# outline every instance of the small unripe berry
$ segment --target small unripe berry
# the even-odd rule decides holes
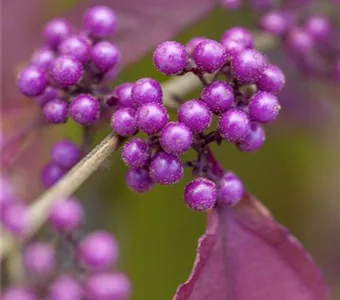
[[[257,82],[257,86],[260,90],[274,94],[278,94],[284,86],[285,84],[285,77],[281,69],[274,65],[268,65],[259,81]]]
[[[205,212],[213,208],[216,202],[216,188],[215,183],[207,179],[203,178],[196,178],[190,182],[185,188],[184,194],[184,198],[186,203],[189,208],[195,211],[201,211]]]
[[[144,169],[129,169],[126,175],[126,182],[130,189],[134,191],[134,192],[141,193],[145,192],[149,190],[153,187],[154,183],[150,176],[148,171]]]
[[[257,151],[263,144],[265,140],[265,133],[264,129],[261,125],[256,123],[252,123],[248,134],[242,141],[237,144],[237,147],[240,151],[245,152],[250,152]]]
[[[259,122],[264,123],[270,122],[276,119],[278,115],[281,108],[277,97],[269,93],[265,92],[258,92],[250,98],[249,109],[249,113],[252,119]]]
[[[233,205],[234,205],[242,199],[244,192],[244,187],[242,182],[234,173],[230,172],[224,174],[222,178],[219,181],[217,185],[217,202],[223,204],[232,206]]]
[[[19,74],[17,80],[17,86],[22,94],[29,97],[34,97],[39,96],[43,94],[47,86],[48,80],[46,74],[43,69],[36,66],[31,66],[24,68]]]
[[[88,60],[90,53],[90,46],[88,42],[83,38],[80,36],[75,35],[65,39],[59,46],[59,50],[60,54],[71,56],[77,60],[82,63],[84,63]]]
[[[57,49],[61,41],[62,41],[72,33],[72,28],[70,24],[64,19],[58,18],[56,18],[47,23],[44,28],[44,38],[47,44],[52,48]]]
[[[54,51],[46,47],[42,47],[42,48],[35,50],[32,56],[31,60],[32,64],[38,67],[40,67],[44,69],[47,69],[55,57],[55,55]]]
[[[129,167],[134,168],[140,168],[146,165],[149,159],[150,154],[149,152],[149,148],[146,142],[138,138],[134,138],[127,142],[124,146],[122,150],[122,157],[124,161]]]
[[[68,115],[68,106],[67,102],[61,99],[56,98],[56,99],[51,100],[46,103],[43,108],[43,113],[46,120],[50,123],[55,124],[59,124],[64,123],[67,121]]]
[[[100,106],[98,100],[94,96],[87,94],[80,94],[73,99],[70,105],[69,112],[70,117],[76,122],[82,125],[88,126],[94,124],[100,115]]]
[[[130,136],[136,133],[137,129],[137,122],[134,109],[126,107],[127,108],[120,108],[113,113],[111,121],[111,126],[114,131],[118,134],[122,136]]]
[[[72,168],[80,159],[81,155],[81,152],[78,146],[72,142],[66,139],[65,139],[56,143],[53,147],[51,151],[51,160],[62,167],[68,169]]]
[[[48,300],[76,300],[83,299],[83,289],[80,283],[74,278],[68,275],[61,275],[51,282],[48,288],[47,297]]]
[[[137,118],[137,124],[138,128],[147,134],[152,135],[160,132],[164,127],[167,123],[169,118],[166,108],[162,105],[154,103],[148,103],[139,107],[136,114]]]
[[[118,62],[120,58],[120,54],[118,48],[114,45],[111,43],[107,41],[103,41],[98,43],[94,46],[93,47],[91,51],[91,60],[97,70],[102,73],[106,73],[114,67],[115,67]]]
[[[58,181],[58,180],[67,172],[58,165],[53,163],[48,163],[43,169],[41,175],[41,180],[43,184],[46,188],[50,187]]]
[[[155,103],[162,104],[162,96],[163,96],[161,87],[159,83],[155,80],[151,78],[142,78],[135,82],[135,83],[132,89],[132,99],[133,97],[135,107],[138,107],[144,104],[149,103]]]

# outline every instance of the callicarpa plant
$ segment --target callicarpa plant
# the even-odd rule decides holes
[[[152,43],[152,57],[147,60],[158,73],[157,77],[147,74],[133,81],[116,83],[123,65],[129,61],[127,48],[120,47],[124,38],[124,11],[116,1],[106,1],[105,5],[98,4],[85,8],[80,26],[73,25],[70,18],[53,18],[42,27],[41,42],[17,74],[16,87],[35,107],[38,117],[22,128],[17,128],[9,135],[2,132],[1,142],[3,169],[1,176],[1,246],[2,300],[116,300],[139,299],[134,279],[118,264],[120,257],[129,260],[128,253],[120,251],[120,241],[114,232],[92,226],[95,211],[74,194],[95,171],[105,164],[113,152],[120,150],[122,160],[126,166],[125,184],[132,192],[148,194],[158,184],[165,194],[167,186],[184,183],[182,207],[207,216],[207,229],[199,240],[193,269],[188,279],[173,291],[173,300],[289,300],[325,300],[330,298],[323,276],[311,257],[296,238],[274,219],[265,207],[247,191],[247,186],[236,172],[223,165],[214,153],[214,148],[228,149],[232,145],[244,158],[261,149],[266,139],[266,131],[284,109],[280,102],[280,93],[286,82],[285,72],[264,53],[272,39],[260,31],[268,32],[281,40],[286,53],[301,71],[308,71],[332,83],[340,78],[339,49],[337,24],[327,17],[309,14],[305,7],[310,1],[247,1],[259,18],[259,32],[237,24],[228,27],[218,39],[201,35],[192,37],[184,44],[175,40],[171,31]],[[43,128],[50,131],[72,121],[82,132],[80,143],[62,135],[49,150],[49,158],[39,170],[40,178],[32,172],[23,189],[16,149],[31,131]],[[193,21],[212,9],[218,2],[202,0],[201,6],[191,9]],[[27,187],[38,179],[45,190],[39,197],[26,201]],[[95,136],[105,125],[112,132],[93,148]],[[222,3],[224,9],[235,11],[241,7],[241,1],[226,1]],[[160,11],[161,4],[152,2],[142,10]],[[102,194],[91,189],[89,196],[95,203]],[[141,261],[155,259],[146,253],[138,253]],[[178,11],[188,3],[177,3],[172,9]],[[143,39],[138,39],[134,47],[143,47]],[[191,23],[181,21],[180,28]],[[149,293],[148,299],[160,299]],[[158,76],[167,77],[165,82],[160,81]],[[28,150],[23,148],[19,156]],[[173,250],[181,246],[173,244]]]

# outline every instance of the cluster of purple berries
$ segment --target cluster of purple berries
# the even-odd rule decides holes
[[[84,211],[79,200],[72,198],[55,203],[51,208],[48,221],[50,227],[57,235],[57,243],[35,240],[24,245],[22,256],[24,269],[27,274],[25,283],[12,285],[3,291],[1,300],[36,300],[40,299],[53,300],[107,300],[111,299],[120,300],[127,300],[131,292],[130,280],[123,274],[115,270],[115,266],[118,259],[118,246],[114,237],[106,231],[95,231],[80,239],[76,236],[85,221]],[[9,186],[7,182],[1,185],[7,189],[1,195],[1,211],[5,208],[3,216],[10,213],[8,209],[13,196],[9,194]],[[18,219],[22,215],[16,215]]]
[[[127,142],[122,149],[122,158],[129,168],[126,178],[128,186],[138,193],[148,191],[155,183],[169,185],[178,182],[183,176],[184,166],[192,167],[195,179],[189,183],[185,189],[185,201],[190,208],[197,211],[207,211],[219,202],[234,204],[242,198],[244,190],[241,180],[232,173],[214,174],[206,154],[209,144],[213,142],[221,143],[223,140],[236,145],[240,151],[255,151],[261,147],[265,139],[265,134],[262,124],[274,121],[278,115],[280,106],[277,95],[284,85],[285,77],[279,68],[268,63],[268,59],[254,48],[253,36],[247,29],[240,27],[233,27],[224,32],[220,42],[203,37],[197,37],[189,41],[186,47],[175,41],[167,41],[158,45],[153,55],[153,62],[158,71],[166,75],[181,75],[191,72],[198,76],[204,85],[200,98],[187,101],[179,100],[178,121],[169,121],[169,116],[163,103],[161,85],[152,78],[144,78],[132,83],[125,83],[116,88],[111,98],[118,106],[112,117],[111,124],[114,131],[119,135],[125,137],[134,135],[139,131],[143,132],[149,137],[145,140],[136,137]],[[197,152],[197,160],[190,162],[182,162],[179,156],[191,148]],[[218,119],[218,128],[209,133],[205,133],[210,126],[215,114]],[[214,78],[210,83],[204,78],[205,74],[215,74]]]
[[[94,6],[86,11],[83,17],[83,24],[81,30],[76,31],[70,23],[63,19],[57,17],[46,24],[43,32],[44,44],[34,52],[29,66],[23,69],[18,75],[17,84],[18,88],[25,96],[34,97],[42,107],[46,121],[53,124],[65,123],[69,117],[81,125],[86,126],[94,124],[99,117],[101,110],[105,105],[105,101],[101,87],[109,75],[116,71],[116,67],[120,57],[117,47],[105,39],[112,35],[116,29],[116,16],[110,8],[103,6]]]

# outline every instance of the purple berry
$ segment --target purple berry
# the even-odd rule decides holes
[[[122,136],[130,136],[136,133],[137,131],[137,122],[135,112],[135,110],[131,108],[118,108],[120,109],[116,110],[112,116],[111,122],[111,126],[114,131],[118,134]]]
[[[128,107],[132,108],[133,106],[132,89],[134,85],[134,83],[133,83],[127,82],[129,83],[125,83],[121,84],[115,88],[114,93],[115,95],[118,99],[118,105],[121,107]]]
[[[146,165],[149,159],[150,154],[148,144],[142,140],[138,138],[134,138],[127,142],[124,146],[122,150],[122,157],[124,161],[129,167],[137,169],[142,167]]]
[[[60,42],[70,35],[72,32],[72,28],[70,24],[65,20],[64,19],[56,18],[47,23],[44,28],[44,38],[46,42],[51,48],[55,49],[59,46]]]
[[[28,274],[36,276],[43,277],[51,275],[55,268],[56,258],[56,254],[54,248],[49,244],[42,242],[35,242],[28,245],[25,249],[23,255],[23,259],[25,268]]]
[[[49,223],[57,232],[64,233],[68,233],[73,231],[79,228],[84,222],[84,211],[80,201],[74,198],[70,198],[58,202],[54,204],[51,208],[49,215]]]
[[[25,229],[26,229],[29,221],[27,212],[28,214],[27,206],[21,202],[17,201],[14,201],[16,202],[10,204],[2,211],[1,220],[4,227],[14,235],[18,237],[22,237],[25,233]]]
[[[127,277],[123,274],[119,273],[98,273],[92,275],[88,277],[85,283],[85,287],[86,299],[91,300],[127,300],[131,293],[131,286],[130,282]]]
[[[67,172],[58,165],[53,163],[49,163],[43,168],[41,176],[41,180],[45,188],[51,187],[54,184]]]
[[[47,300],[78,300],[83,299],[83,289],[80,283],[74,278],[68,275],[62,275],[58,277],[49,285],[47,295]]]
[[[246,49],[250,49],[254,47],[253,35],[252,34],[249,30],[243,27],[232,27],[224,32],[221,38],[221,43],[224,47],[227,55],[229,59],[234,57],[237,54],[242,51]]]
[[[116,263],[118,256],[118,246],[115,240],[112,235],[107,232],[103,231],[96,231],[88,235],[78,244],[77,249],[77,258],[78,262],[81,266],[85,267],[90,270],[98,271],[107,269],[111,267]]]
[[[312,36],[305,30],[301,28],[296,27],[296,28],[291,29],[287,34],[285,38],[285,46],[288,52],[297,55],[301,55],[303,56],[313,49],[314,45],[314,42]]]
[[[164,185],[168,185],[173,184],[179,181],[183,176],[183,168],[182,163],[178,156],[164,152],[160,152],[151,161],[149,170],[151,178],[157,183]]]
[[[205,212],[213,208],[216,202],[216,188],[215,183],[207,179],[203,178],[196,178],[187,184],[184,191],[184,199],[186,203],[189,208],[195,211],[201,211]]]
[[[108,37],[113,34],[116,30],[116,16],[113,10],[108,7],[104,6],[94,6],[87,10],[84,15],[83,20],[83,28],[91,34],[92,36],[102,38]]]
[[[228,10],[237,10],[241,7],[242,3],[242,1],[240,0],[221,0],[221,4],[223,7],[224,8]]]
[[[266,92],[258,92],[250,98],[249,109],[249,113],[251,118],[259,122],[264,123],[270,122],[276,119],[278,115],[281,108],[278,100],[276,96]]]
[[[49,69],[49,73],[54,82],[59,86],[63,88],[66,88],[76,84],[80,81],[83,75],[83,69],[81,64],[77,60],[70,56],[60,56],[51,62]]]
[[[88,60],[90,53],[90,45],[83,37],[74,35],[69,37],[63,41],[61,43],[59,46],[59,50],[60,54],[70,56],[74,58],[80,62],[80,63],[84,63]]]
[[[52,61],[54,60],[55,56],[55,55],[54,51],[46,47],[42,47],[42,48],[35,50],[32,56],[31,60],[32,64],[38,67],[45,69],[47,69]]]
[[[196,133],[201,132],[208,128],[212,121],[212,113],[208,107],[207,104],[200,100],[191,100],[186,102],[179,107],[178,114],[178,121],[186,125],[192,132]]]
[[[63,140],[58,142],[54,145],[54,146],[51,151],[51,160],[62,167],[68,169],[72,168],[80,159],[81,155],[81,152],[78,146],[72,142],[66,139]]]
[[[43,113],[46,120],[50,123],[57,124],[64,123],[67,121],[68,115],[68,103],[65,101],[61,99],[55,98],[57,99],[51,100],[44,105],[43,109]]]
[[[150,176],[148,171],[144,169],[129,169],[126,175],[126,182],[130,189],[134,191],[134,192],[141,193],[145,192],[151,189],[154,185],[153,181]]]
[[[244,187],[242,182],[235,174],[231,172],[226,172],[223,176],[219,181],[217,185],[217,202],[221,204],[226,204],[224,205],[232,206],[239,202],[242,198],[244,193]]]
[[[272,34],[276,36],[280,36],[286,33],[289,29],[293,23],[293,19],[292,15],[286,12],[278,11],[270,11],[261,17],[259,27],[264,31]]]
[[[183,153],[189,149],[192,143],[193,139],[193,135],[190,129],[185,125],[181,123],[175,122],[169,122],[163,129],[161,133],[160,139],[160,143],[164,151],[169,153],[178,155]]]
[[[135,82],[135,83],[132,89],[132,95],[134,102],[135,107],[139,107],[141,105],[148,103],[155,103],[162,104],[162,89],[159,83],[155,80],[151,78],[142,78]]]
[[[37,300],[38,298],[33,291],[28,288],[19,286],[12,286],[4,290],[4,291],[1,298],[3,300]]]
[[[221,116],[218,123],[218,128],[221,135],[226,141],[233,143],[240,141],[246,137],[249,132],[250,128],[250,123],[248,115],[244,112],[238,109],[230,109]]]
[[[264,129],[261,125],[256,123],[252,123],[248,134],[241,142],[237,144],[238,149],[243,152],[250,152],[257,151],[263,144],[265,140],[265,133]]]
[[[70,117],[76,122],[82,125],[88,126],[94,124],[100,116],[100,106],[98,100],[94,96],[87,94],[79,94],[73,99],[70,105],[69,112]]]
[[[202,42],[202,41],[209,40],[208,38],[199,36],[197,37],[195,37],[189,40],[186,45],[185,48],[189,56],[193,56],[192,55],[195,49],[198,45],[198,44]]]
[[[14,187],[8,179],[2,176],[0,176],[0,188],[1,186],[0,193],[0,210],[2,213],[4,209],[8,206],[12,204],[16,199],[17,198]]]
[[[167,123],[169,118],[166,108],[162,105],[154,103],[148,103],[141,106],[137,111],[137,124],[138,128],[147,134],[152,135],[157,133],[161,131]]]
[[[47,86],[48,80],[46,74],[43,69],[36,66],[31,66],[24,68],[19,74],[17,80],[17,86],[21,93],[29,97],[34,97],[39,96],[43,94]]]
[[[258,81],[262,77],[263,73],[267,66],[267,59],[259,52],[253,49],[249,49],[242,51],[235,56],[232,61],[232,71],[234,76],[240,81],[244,83],[253,83]]]
[[[213,113],[218,114],[225,112],[233,103],[234,99],[234,95],[233,90],[230,85],[225,82],[221,81],[214,81],[203,89],[201,96],[202,100],[207,104],[209,108]]]
[[[274,94],[278,94],[284,86],[285,84],[285,77],[283,73],[280,68],[274,65],[268,65],[266,69],[264,71],[262,76],[257,83],[257,86],[260,90]]]
[[[213,73],[221,68],[225,63],[227,58],[225,50],[223,45],[213,40],[205,40],[198,44],[193,53],[193,58],[198,68],[202,72]]]
[[[92,48],[91,53],[91,60],[97,70],[102,73],[106,73],[114,67],[115,67],[118,62],[120,58],[120,54],[118,48],[114,45],[111,43],[107,41],[103,41],[98,43]]]
[[[167,41],[158,45],[153,54],[153,60],[154,64],[158,71],[166,75],[174,75],[182,71],[188,62],[188,55],[183,45],[177,42],[173,41]]]
[[[306,21],[305,26],[306,31],[316,40],[319,41],[323,41],[327,40],[330,36],[332,30],[330,22],[326,17],[320,16],[312,16]]]
[[[42,107],[48,102],[56,98],[58,98],[59,94],[58,90],[55,88],[51,86],[47,86],[43,94],[38,97],[35,99],[36,103]]]

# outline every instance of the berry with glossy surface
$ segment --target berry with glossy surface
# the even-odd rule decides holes
[[[218,123],[218,128],[221,135],[226,141],[234,143],[240,141],[246,137],[250,130],[250,123],[249,118],[247,114],[241,110],[237,109],[230,109],[221,116]]]
[[[234,205],[239,202],[242,198],[244,193],[244,186],[242,182],[239,177],[237,177],[234,173],[230,172],[226,172],[223,176],[219,181],[217,185],[216,191],[217,193],[217,202],[223,204],[230,206]]]
[[[67,55],[58,57],[51,62],[49,69],[49,74],[54,82],[60,87],[65,88],[72,86],[78,83],[81,79],[83,75],[83,69],[81,63],[71,56],[65,56]]]
[[[224,32],[221,38],[221,43],[225,48],[226,53],[229,59],[232,58],[238,53],[246,49],[250,49],[254,47],[254,43],[252,33],[247,29],[243,27],[232,27]]]
[[[218,43],[217,41],[211,40],[205,40],[198,44],[193,53],[193,58],[198,68],[201,72],[212,73],[220,69],[225,63],[227,58],[225,50],[222,44]]]
[[[21,93],[29,97],[34,97],[42,95],[47,87],[48,81],[46,74],[43,69],[36,66],[31,66],[24,68],[19,74],[17,80],[17,86]]]
[[[112,267],[116,263],[118,256],[119,249],[115,239],[114,239],[112,235],[105,231],[97,231],[87,235],[77,246],[77,260],[80,265],[87,268],[87,269],[97,271],[106,269]]]
[[[163,129],[161,133],[160,139],[160,143],[164,151],[169,153],[178,155],[183,153],[189,149],[192,143],[193,139],[193,135],[190,129],[185,125],[181,123],[175,122],[169,122]]]
[[[70,198],[55,203],[51,208],[49,215],[49,222],[50,226],[54,228],[57,232],[64,233],[68,233],[73,231],[79,228],[84,222],[84,211],[82,206],[79,200],[74,198]]]
[[[164,185],[168,185],[173,184],[179,181],[183,176],[183,168],[182,163],[178,156],[171,154],[163,152],[159,152],[152,160],[150,164],[149,170],[151,178],[157,183]]]
[[[118,48],[114,45],[111,43],[107,41],[103,41],[98,43],[94,46],[93,47],[91,51],[91,60],[97,70],[102,73],[106,73],[114,67],[115,67],[118,62],[120,58],[120,54]]]
[[[51,151],[51,160],[62,167],[67,169],[71,168],[80,160],[81,156],[81,152],[78,146],[69,140],[65,139],[56,143],[53,147]]]
[[[185,124],[191,131],[195,133],[202,132],[210,126],[212,119],[212,113],[206,103],[200,100],[190,100],[180,105],[178,112],[178,118],[179,122]]]
[[[134,168],[140,168],[146,165],[149,159],[150,154],[148,144],[142,140],[138,138],[134,138],[127,142],[124,146],[122,150],[122,158],[123,160],[129,167]]]
[[[58,124],[64,123],[67,121],[68,115],[68,103],[61,99],[57,98],[52,100],[51,100],[46,103],[43,108],[43,113],[45,118],[49,123]]]
[[[257,151],[263,144],[265,140],[265,131],[263,127],[259,124],[255,123],[251,123],[250,130],[248,134],[241,142],[237,144],[237,147],[240,151],[245,152],[250,152]]]
[[[134,83],[128,82],[129,83],[125,83],[121,84],[115,88],[114,93],[118,100],[118,105],[121,107],[130,107],[130,108],[134,107],[132,95],[132,89],[134,85]]]
[[[136,133],[137,131],[137,121],[134,109],[125,107],[127,108],[120,108],[114,112],[113,116],[112,114],[111,125],[112,129],[118,134],[122,136],[130,136]]]
[[[38,67],[40,67],[44,69],[47,69],[55,57],[55,55],[54,51],[46,47],[42,47],[42,48],[35,50],[32,56],[31,60],[32,64]]]
[[[11,286],[3,291],[1,298],[3,300],[38,300],[38,298],[36,294],[30,289],[26,287],[20,286]]]
[[[225,112],[229,108],[230,108],[233,103],[234,99],[234,95],[233,90],[230,85],[225,82],[221,81],[214,81],[205,87],[202,92],[201,95],[202,100],[207,104],[209,108],[213,113],[218,114]]]
[[[264,31],[272,34],[278,36],[280,36],[286,33],[289,29],[293,23],[293,16],[288,13],[280,11],[270,11],[261,17],[259,27]]]
[[[58,181],[66,172],[63,168],[58,165],[53,163],[48,163],[43,169],[41,175],[41,179],[42,183],[46,188],[50,187]]]
[[[124,274],[120,273],[98,273],[88,277],[85,283],[85,287],[86,299],[91,300],[127,300],[131,293],[131,285],[129,280]]]
[[[192,55],[195,49],[202,41],[209,40],[208,38],[200,36],[196,37],[195,37],[189,40],[186,45],[185,48],[189,56],[193,56]]]
[[[62,41],[67,37],[71,35],[72,31],[72,26],[64,19],[58,18],[54,18],[56,19],[53,19],[45,25],[43,34],[44,36],[45,42],[51,47],[55,49],[59,46],[60,42]]]
[[[135,192],[140,193],[141,193],[145,192],[149,190],[153,187],[154,183],[150,176],[148,171],[144,169],[129,169],[126,175],[126,182],[129,188]]]
[[[249,109],[249,113],[251,118],[259,122],[264,123],[274,121],[277,117],[281,108],[278,100],[276,96],[272,94],[265,92],[258,92],[250,98]]]
[[[280,68],[274,65],[268,65],[266,69],[264,71],[262,77],[258,80],[257,85],[258,89],[267,92],[274,94],[278,94],[281,91],[285,84],[285,77],[283,73]]]
[[[76,122],[82,125],[88,126],[94,124],[100,115],[100,106],[98,100],[94,96],[87,94],[80,94],[73,99],[70,105],[69,112],[70,117]]]
[[[235,55],[232,61],[232,70],[233,74],[240,82],[245,83],[253,83],[258,81],[262,76],[264,71],[268,65],[267,60],[261,53],[253,49],[246,49]]]
[[[71,56],[75,58],[77,60],[82,63],[84,63],[88,60],[90,53],[90,48],[89,44],[85,39],[80,36],[75,35],[67,38],[64,41],[63,40],[59,46],[59,50],[60,54]]]
[[[166,75],[174,75],[182,71],[188,62],[188,55],[183,45],[175,41],[167,41],[158,45],[153,54],[153,62],[158,71]]]
[[[55,279],[50,284],[48,288],[47,295],[47,300],[78,300],[83,299],[83,289],[80,283],[74,278],[68,275],[61,275]]]
[[[157,133],[161,131],[167,123],[169,118],[166,108],[162,105],[154,103],[148,103],[141,106],[137,111],[137,124],[138,128],[147,134],[152,135]]]
[[[216,202],[216,187],[215,183],[207,179],[203,178],[196,178],[187,184],[184,191],[184,199],[186,203],[189,208],[195,211],[200,211],[204,212],[209,210],[213,208]]]
[[[162,102],[162,95],[163,97],[162,89],[159,83],[155,80],[151,78],[143,78],[136,81],[132,89],[132,95],[134,102],[135,107],[139,107],[141,105],[148,103],[156,103],[161,104]]]
[[[116,30],[116,16],[113,10],[108,7],[99,5],[92,7],[85,12],[83,19],[83,28],[93,36],[102,38],[104,37],[108,37],[113,34]]]
[[[332,28],[330,22],[326,17],[320,16],[313,16],[309,18],[308,18],[305,24],[305,28],[306,30],[315,40],[320,41],[325,41],[330,37],[332,30]]]

